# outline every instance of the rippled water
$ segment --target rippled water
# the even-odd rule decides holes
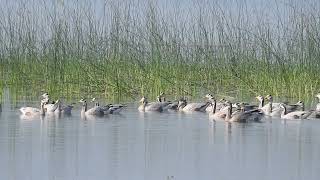
[[[3,105],[3,109],[0,118],[0,179],[37,180],[140,180],[205,180],[209,179],[226,180],[240,179],[249,180],[265,179],[276,180],[320,179],[320,121],[315,120],[287,122],[276,119],[262,123],[240,124],[232,124],[210,121],[207,114],[203,113],[186,114],[182,113],[139,113],[136,109],[136,105],[132,104],[119,115],[112,115],[102,118],[82,120],[79,116],[79,106],[71,117],[58,118],[54,117],[47,117],[43,119],[21,120],[17,108],[12,108],[8,103]]]

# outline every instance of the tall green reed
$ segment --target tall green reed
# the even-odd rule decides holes
[[[198,97],[208,92],[224,96],[243,96],[247,97],[260,94],[271,94],[299,98],[305,98],[319,92],[318,70],[320,53],[319,42],[319,9],[303,8],[297,6],[281,6],[288,14],[276,16],[279,11],[269,12],[273,15],[266,15],[262,12],[248,12],[247,4],[242,4],[231,10],[218,3],[206,4],[197,1],[196,6],[186,15],[183,8],[163,9],[153,1],[127,1],[123,2],[107,1],[99,14],[91,3],[66,5],[40,3],[36,9],[26,6],[22,1],[15,7],[7,6],[0,15],[0,67],[2,78],[0,86],[14,87],[19,93],[32,90],[36,94],[42,91],[48,91],[56,96],[79,97],[88,95],[105,97],[114,101],[118,101],[143,95],[156,96],[161,90],[176,98],[183,95]],[[144,8],[138,7],[144,2],[148,3]]]

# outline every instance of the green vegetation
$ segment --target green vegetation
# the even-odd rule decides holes
[[[243,5],[235,10],[228,10],[216,4],[205,4],[196,6],[193,11],[186,13],[183,8],[165,11],[150,1],[143,11],[137,9],[138,5],[128,2],[120,4],[115,1],[108,1],[99,16],[91,4],[69,5],[57,4],[53,7],[39,3],[37,8],[26,6],[23,2],[15,7],[4,6],[0,14],[0,60],[1,88],[7,86],[11,90],[23,95],[27,94],[38,95],[40,91],[47,91],[55,95],[80,97],[90,92],[117,101],[138,97],[145,95],[154,96],[162,91],[172,96],[188,95],[198,97],[208,92],[223,96],[246,97],[261,94],[269,94],[299,98],[312,97],[314,93],[318,93],[320,88],[319,76],[320,52],[320,9],[304,8],[297,6],[281,6],[286,13],[283,18],[274,15],[282,10],[276,10],[270,17],[256,12],[252,14]]]

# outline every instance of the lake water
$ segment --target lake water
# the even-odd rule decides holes
[[[278,119],[268,120],[263,123],[237,124],[210,121],[207,114],[203,113],[186,114],[182,113],[139,113],[136,109],[138,105],[132,104],[119,115],[113,115],[95,119],[80,119],[78,105],[72,116],[63,118],[47,117],[30,120],[20,119],[18,109],[22,104],[12,107],[10,103],[4,103],[0,119],[0,180],[130,180],[237,180],[297,180],[301,179],[316,180],[320,179],[320,121],[314,120],[285,122]]]

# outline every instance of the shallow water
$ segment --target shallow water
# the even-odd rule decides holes
[[[18,103],[16,107],[11,107],[11,103],[5,103],[0,118],[0,179],[39,180],[103,180],[107,179],[114,180],[169,180],[201,180],[214,179],[225,180],[242,179],[247,180],[268,179],[277,180],[320,179],[320,121],[315,120],[286,122],[276,119],[262,123],[240,124],[232,124],[210,121],[207,114],[203,113],[186,114],[182,113],[139,113],[136,109],[136,105],[132,104],[119,115],[112,115],[101,118],[81,120],[78,106],[71,117],[50,117],[30,119],[20,119],[17,107],[23,105]]]

